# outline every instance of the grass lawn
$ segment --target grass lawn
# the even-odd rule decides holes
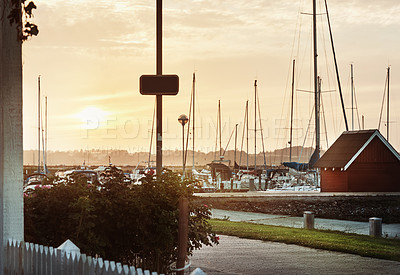
[[[294,244],[314,248],[360,255],[377,258],[400,261],[400,239],[377,238],[365,235],[351,234],[337,231],[323,230],[310,230],[277,226],[265,225],[242,222],[235,222],[223,220],[211,219],[210,223],[217,234],[235,236],[243,238],[280,242],[288,244]]]

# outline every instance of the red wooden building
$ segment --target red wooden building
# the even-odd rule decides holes
[[[400,155],[379,132],[378,130],[364,130],[362,131],[348,131],[343,133],[316,163],[314,167],[321,169],[321,192],[400,192]]]

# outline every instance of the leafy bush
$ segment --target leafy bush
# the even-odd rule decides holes
[[[74,177],[65,184],[59,184],[49,189],[37,189],[25,198],[25,240],[31,242],[57,247],[67,239],[71,239],[81,250],[81,252],[93,256],[98,255],[105,259],[117,261],[160,272],[169,273],[169,266],[177,260],[178,221],[179,213],[178,200],[182,195],[188,198],[190,211],[189,226],[188,255],[203,245],[210,245],[219,243],[208,222],[211,213],[208,207],[194,203],[190,180],[182,181],[178,175],[170,171],[165,171],[158,180],[149,175],[144,178],[141,185],[132,185],[126,179],[122,171],[111,165],[100,176],[100,183],[88,184],[86,177]]]

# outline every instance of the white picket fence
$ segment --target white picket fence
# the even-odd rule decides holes
[[[78,252],[72,253],[51,247],[12,240],[8,240],[6,248],[6,254],[4,274],[45,275],[96,275],[153,275],[157,275],[157,273],[137,268],[112,261],[103,260],[102,258],[95,258]]]

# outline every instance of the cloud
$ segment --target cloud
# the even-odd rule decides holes
[[[98,105],[124,121],[137,117],[147,120],[152,118],[154,98],[142,96],[137,92],[139,75],[155,71],[155,1],[141,0],[36,0],[35,23],[39,24],[40,34],[24,44],[24,112],[24,118],[34,117],[36,79],[38,74],[44,75],[44,90],[48,92],[52,117],[56,128],[64,126],[66,135],[72,135],[73,122],[59,116],[77,113],[86,106],[92,104]],[[197,72],[197,89],[202,112],[199,116],[215,117],[217,100],[223,98],[224,113],[234,122],[242,121],[243,106],[246,99],[251,97],[252,85],[255,75],[259,81],[260,96],[265,114],[270,119],[264,128],[275,127],[270,122],[281,114],[280,108],[284,98],[284,89],[290,70],[292,49],[297,19],[302,21],[302,26],[310,29],[311,17],[299,12],[311,12],[311,1],[235,0],[172,0],[164,2],[164,71],[180,75],[181,91],[177,97],[165,99],[165,115],[170,117],[171,129],[180,128],[175,118],[187,109],[190,98],[191,74],[194,68]],[[368,106],[367,118],[372,120],[379,111],[380,102],[376,103],[376,95],[381,96],[385,70],[389,59],[393,69],[393,79],[397,79],[395,67],[399,66],[398,47],[400,42],[399,25],[400,3],[396,0],[351,0],[347,1],[328,1],[341,75],[345,76],[350,62],[355,62],[359,95],[360,110]],[[308,69],[299,58],[295,68],[303,71],[304,81],[308,81]],[[311,43],[307,33],[302,38],[310,51]],[[320,53],[319,66],[324,66],[322,43]],[[24,127],[34,129],[35,119]],[[28,129],[25,133],[26,140],[31,140],[30,135]],[[300,104],[307,108],[308,104],[306,100]],[[330,45],[328,41],[326,50],[330,52]],[[304,118],[308,121],[310,109]],[[397,102],[394,92],[392,102]],[[321,22],[326,19],[320,15]],[[325,32],[326,42],[329,35]],[[377,111],[372,110],[375,104]],[[304,59],[309,58],[303,53]]]
[[[131,98],[134,92],[133,91],[131,92],[126,92],[112,93],[99,95],[85,96],[84,96],[77,98],[78,101],[91,102],[97,103],[101,103],[105,101],[107,101],[111,99],[127,99]]]
[[[149,48],[153,37],[148,31],[149,27],[153,27],[152,21],[154,16],[154,12],[149,5],[145,5],[145,1],[107,1],[103,0],[97,1],[88,0],[84,1],[42,1],[38,0],[38,9],[35,15],[35,21],[39,26],[40,30],[40,34],[37,39],[33,40],[33,46],[52,49],[57,48],[64,50],[88,54],[89,50],[101,53],[102,54],[107,47],[109,54],[120,55],[125,55],[143,53]]]
[[[398,25],[400,24],[400,17],[398,16],[400,12],[400,3],[395,0],[376,1],[370,0],[352,0],[350,1],[341,1],[337,3],[330,1],[333,3],[328,4],[329,11],[332,19],[333,15],[338,25],[351,24],[362,26],[369,25],[381,26]]]

